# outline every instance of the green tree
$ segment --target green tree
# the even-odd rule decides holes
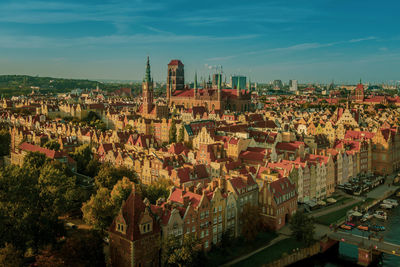
[[[103,242],[101,233],[92,230],[90,231],[82,231],[75,234],[68,238],[60,251],[61,257],[65,263],[65,266],[75,266],[79,267],[92,266],[101,267],[106,266],[105,261],[105,257],[103,249]]]
[[[6,243],[4,247],[0,249],[0,267],[7,267],[11,266],[16,267],[23,266],[23,258],[22,251],[19,250],[15,248],[12,244]]]
[[[171,143],[175,143],[176,141],[176,137],[177,139],[176,135],[177,131],[175,119],[174,121],[173,119],[169,130],[169,142]]]
[[[87,168],[90,162],[93,158],[91,148],[89,144],[84,144],[79,147],[75,149],[75,151],[69,154],[77,163],[77,168],[78,172],[87,175],[89,175]]]
[[[0,157],[3,156],[9,155],[10,153],[10,147],[11,139],[9,131],[7,129],[4,129],[0,130]]]
[[[297,240],[303,242],[308,245],[311,245],[314,240],[315,227],[314,222],[314,218],[311,217],[306,215],[303,211],[297,211],[292,217],[290,220],[290,228],[292,232],[292,236]]]
[[[110,190],[106,188],[99,188],[95,195],[92,195],[89,201],[83,204],[82,209],[83,217],[84,221],[95,228],[103,231],[109,227],[113,219],[115,214],[114,212],[115,208],[113,204],[110,200]]]
[[[49,210],[47,211],[56,215],[63,214],[70,210],[73,206],[73,203],[76,198],[78,193],[76,183],[76,176],[67,176],[63,170],[55,167],[58,165],[52,162],[48,162],[42,166],[38,180],[39,196],[47,205],[47,207],[41,207]]]
[[[151,183],[153,184],[147,185],[141,184],[141,190],[143,198],[147,198],[150,202],[150,203],[155,204],[158,199],[161,198],[167,199],[169,195],[170,191],[169,190],[172,185],[171,181],[167,179],[160,179],[155,183]]]
[[[184,126],[180,127],[179,131],[178,138],[177,142],[182,142],[183,144],[184,138],[184,127],[182,127]]]
[[[257,236],[260,230],[261,226],[261,220],[257,206],[248,203],[243,207],[243,211],[241,215],[242,225],[242,236],[249,242],[254,240]]]
[[[135,173],[131,170],[125,167],[115,167],[108,163],[106,163],[101,165],[101,167],[99,171],[95,177],[95,182],[96,188],[106,187],[110,190],[113,188],[116,183],[124,177],[128,178],[132,181],[136,181]]]
[[[44,145],[44,147],[49,149],[57,151],[60,150],[60,145],[57,140],[51,140],[47,141]]]
[[[76,194],[77,187],[75,182],[76,178],[68,175],[68,168],[60,162],[49,160],[42,153],[28,153],[25,157],[25,161],[22,167],[12,165],[0,170],[0,246],[7,242],[11,243],[20,250],[24,251],[28,248],[32,248],[35,251],[45,245],[55,243],[57,237],[65,234],[64,228],[62,223],[58,218],[71,208]]]
[[[36,172],[40,171],[40,168],[43,166],[47,159],[46,158],[45,154],[38,152],[28,152],[24,158],[24,160],[23,167]]]
[[[95,177],[97,174],[101,166],[101,164],[96,156],[94,156],[88,163],[84,171],[81,172],[86,175],[91,177]]]
[[[202,252],[200,248],[200,244],[198,240],[190,235],[185,234],[182,240],[171,235],[166,241],[162,243],[162,260],[165,266],[204,266],[204,262],[202,260]]]
[[[41,251],[35,258],[35,262],[36,266],[45,267],[60,267],[65,266],[65,262],[64,261],[59,254],[61,254],[57,251],[52,251],[50,247],[47,248]]]
[[[129,196],[130,195],[135,184],[130,180],[126,177],[124,177],[116,183],[111,192],[110,197],[111,202],[114,206],[116,210],[117,211],[118,211],[122,204],[122,202],[126,200]]]
[[[100,188],[95,194],[91,196],[90,200],[83,204],[82,208],[83,218],[85,222],[92,226],[96,229],[103,231],[109,227],[112,221],[117,214],[121,207],[123,201],[125,201],[129,196],[134,186],[134,182],[127,178],[128,177],[124,177],[116,183],[111,191],[107,188]]]

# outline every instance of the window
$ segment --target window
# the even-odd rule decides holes
[[[222,210],[222,206],[220,204],[219,209],[220,213]]]
[[[196,232],[195,231],[195,226],[193,226],[192,229],[192,233]]]
[[[209,244],[208,245],[208,241],[206,241],[204,247],[207,248],[208,248]]]

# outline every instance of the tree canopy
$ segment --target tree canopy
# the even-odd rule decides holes
[[[46,159],[44,155],[39,153],[28,153],[25,157],[26,161],[22,167],[12,165],[0,170],[0,247],[8,242],[18,249],[24,251],[28,248],[32,248],[34,251],[47,244],[55,242],[56,238],[65,234],[62,222],[58,218],[70,209],[78,189],[75,183],[75,176],[69,176],[62,164]]]
[[[10,153],[10,147],[11,139],[9,131],[6,129],[1,129],[0,132],[0,157],[2,156],[9,155]]]
[[[105,266],[105,256],[103,250],[103,241],[100,233],[92,230],[80,230],[72,234],[71,236],[67,237],[65,243],[60,248],[56,247],[48,247],[40,251],[40,252],[36,257],[36,265],[43,267],[50,267],[73,266],[79,267],[92,266]]]
[[[243,207],[243,211],[241,215],[242,225],[242,234],[244,238],[248,241],[252,241],[255,239],[259,232],[261,227],[261,221],[258,209],[258,207],[254,205],[248,203]]]
[[[311,245],[314,240],[315,227],[314,222],[314,218],[311,217],[306,215],[303,211],[297,211],[292,217],[290,220],[290,228],[292,232],[292,236],[297,240],[303,242],[308,245]]]
[[[108,163],[105,163],[101,165],[100,169],[95,177],[95,184],[97,189],[104,187],[109,189],[110,190],[113,188],[116,183],[124,177],[126,177],[130,180],[136,182],[137,181],[135,173],[131,170],[125,167],[116,167]]]
[[[82,208],[83,218],[85,222],[92,226],[96,229],[104,231],[106,229],[111,225],[112,221],[117,214],[121,207],[122,202],[126,200],[132,191],[134,184],[131,180],[125,177],[116,183],[111,192],[108,188],[102,187],[97,190],[96,194],[92,195],[89,201],[83,204]]]
[[[177,135],[177,129],[176,124],[174,120],[173,119],[169,130],[169,142],[171,143],[175,143],[177,139],[176,133]]]
[[[86,144],[84,144],[75,149],[75,151],[70,153],[69,155],[77,162],[77,168],[78,172],[88,176],[93,177],[97,174],[97,170],[100,164],[98,163],[97,159],[93,156],[90,145]]]
[[[185,234],[182,241],[179,237],[170,236],[162,245],[162,260],[165,266],[204,266],[204,264],[202,256],[203,256],[198,239],[195,238],[190,235]]]
[[[172,185],[171,181],[166,179],[159,179],[157,182],[152,184],[148,185],[141,184],[141,190],[143,198],[147,198],[150,202],[150,203],[155,204],[158,199],[161,198],[167,199],[169,196],[170,191],[169,190]]]
[[[182,127],[184,126],[180,127],[178,137],[177,142],[183,142],[184,140],[184,127]]]
[[[60,145],[57,140],[51,140],[47,141],[44,145],[44,147],[49,149],[57,151],[60,150]]]

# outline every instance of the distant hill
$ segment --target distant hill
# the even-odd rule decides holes
[[[77,88],[84,89],[95,89],[98,84],[100,89],[108,91],[113,91],[122,87],[137,87],[137,84],[119,83],[105,83],[97,81],[88,80],[80,79],[70,79],[46,77],[31,76],[25,75],[0,75],[0,94],[6,96],[28,94],[35,88],[39,88],[40,92],[45,93],[57,93],[68,92],[72,90]]]

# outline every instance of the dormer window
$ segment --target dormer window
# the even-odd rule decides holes
[[[117,231],[122,233],[125,234],[126,232],[126,225],[123,223],[117,223],[116,228]]]
[[[141,225],[141,232],[144,234],[152,231],[151,226],[152,226],[150,222],[146,223],[145,223]]]

